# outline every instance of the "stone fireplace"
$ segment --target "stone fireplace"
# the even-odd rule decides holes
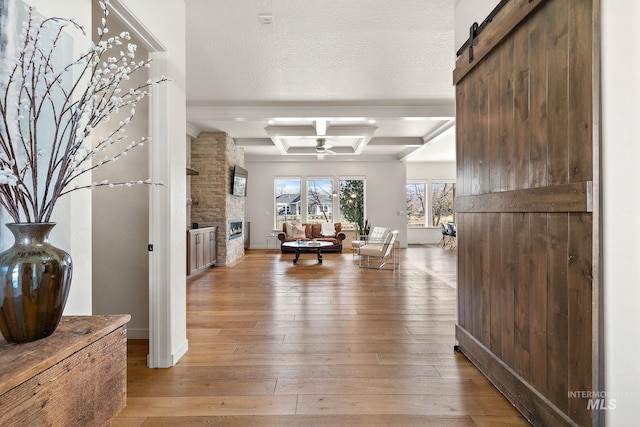
[[[191,222],[198,222],[200,227],[211,226],[218,226],[217,242],[218,254],[218,264],[223,265],[230,265],[244,256],[244,239],[240,238],[244,236],[244,214],[245,198],[231,195],[231,171],[234,166],[244,166],[244,150],[240,147],[236,147],[234,140],[225,133],[202,132],[191,142],[191,167],[198,171],[198,175],[191,176],[191,197],[194,203],[191,207]]]

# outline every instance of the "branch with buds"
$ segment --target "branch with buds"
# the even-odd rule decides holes
[[[148,90],[151,86],[167,81],[165,77],[130,88],[124,87],[132,74],[149,67],[151,60],[135,61],[136,46],[127,32],[112,36],[108,35],[108,0],[99,2],[103,15],[100,26],[97,30],[98,41],[75,61],[58,67],[56,57],[66,27],[71,27],[84,32],[82,26],[72,19],[55,18],[39,19],[31,8],[27,8],[28,18],[24,23],[14,61],[0,80],[0,202],[15,222],[48,222],[59,197],[75,190],[105,186],[128,186],[140,184],[155,184],[148,180],[93,184],[73,187],[71,183],[78,177],[106,164],[116,161],[131,150],[144,144],[148,138],[130,142],[119,154],[98,159],[107,148],[128,140],[124,130],[134,116],[136,104],[149,94]],[[129,111],[128,115],[108,134],[91,144],[91,135],[100,124],[107,121],[120,110]]]

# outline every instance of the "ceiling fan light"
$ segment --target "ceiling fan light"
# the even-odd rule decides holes
[[[326,144],[326,139],[324,138],[317,138],[316,141],[315,151],[320,154],[337,154],[333,151],[331,151],[332,145],[330,144]]]

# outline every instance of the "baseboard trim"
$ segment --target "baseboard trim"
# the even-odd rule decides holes
[[[533,426],[565,426],[578,427],[578,425],[516,372],[508,366],[486,347],[459,325],[456,324],[456,338],[458,342],[458,348],[481,372],[514,406]]]
[[[172,366],[175,366],[182,357],[187,353],[188,349],[188,341],[189,340],[185,339],[172,354],[172,358],[171,362]]]
[[[127,327],[127,338],[130,339],[144,339],[148,340],[149,338],[149,329],[147,328],[133,328]]]

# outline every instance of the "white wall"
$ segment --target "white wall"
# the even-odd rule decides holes
[[[498,4],[499,0],[456,0],[455,11],[455,33],[454,37],[455,43],[455,52],[459,49],[469,37],[469,29],[474,22],[481,24],[484,20]]]
[[[149,338],[149,267],[147,246],[149,242],[149,186],[137,185],[132,187],[98,188],[93,191],[92,211],[93,223],[93,258],[98,261],[93,264],[93,314],[111,314],[126,313],[132,315],[127,327],[127,338],[144,339]],[[93,174],[93,181],[100,182],[105,179],[113,182],[149,179],[149,143],[131,150],[123,159],[96,169]],[[114,156],[121,152],[129,143],[149,136],[149,97],[136,103],[136,114],[127,127],[127,140],[106,150],[103,155]],[[119,121],[128,117],[130,109],[122,110],[96,131],[96,137],[103,136],[116,129]],[[148,68],[132,74],[122,87],[126,90],[143,85],[149,77]],[[137,45],[136,61],[148,59],[148,51],[133,36],[131,42]],[[112,15],[108,25],[111,34],[121,34],[125,29]],[[103,15],[101,8],[95,8],[93,29],[98,26]]]
[[[414,181],[425,181],[429,184],[433,181],[451,180],[455,181],[456,177],[456,162],[407,162],[407,167],[406,172],[407,178],[407,182]],[[408,244],[436,244],[442,239],[442,234],[439,227],[435,228],[430,226],[421,228],[411,227],[407,228],[407,240]],[[430,201],[430,195],[426,198]]]
[[[266,235],[274,230],[274,178],[279,177],[301,177],[304,183],[307,177],[319,177],[334,176],[334,186],[341,177],[366,177],[366,216],[373,226],[382,226],[399,230],[398,238],[402,247],[406,247],[407,242],[406,227],[406,208],[405,189],[406,175],[404,162],[333,162],[324,160],[312,162],[265,162],[245,161],[245,168],[249,171],[248,190],[245,207],[245,220],[251,222],[251,248],[266,248]]]
[[[51,243],[70,253],[73,261],[73,275],[71,287],[64,314],[69,315],[82,315],[91,314],[92,287],[91,280],[92,275],[91,234],[91,191],[82,191],[74,192],[60,199],[56,205],[52,221],[57,223],[50,237]],[[33,6],[44,16],[57,16],[73,18],[86,28],[91,28],[91,0],[78,0],[54,2],[47,0],[30,0],[26,2]],[[74,58],[84,52],[90,41],[78,32],[70,32],[74,37]],[[75,182],[79,185],[90,182],[91,177],[87,176]]]
[[[602,42],[602,118],[601,122],[603,217],[603,258],[605,370],[605,389],[609,398],[616,399],[616,408],[605,413],[606,425],[625,426],[638,424],[637,405],[640,400],[640,366],[637,362],[640,358],[640,312],[637,308],[640,301],[640,234],[640,201],[633,189],[634,184],[640,181],[640,169],[636,166],[640,159],[640,133],[636,124],[640,115],[640,82],[634,77],[640,73],[640,51],[631,41],[640,37],[640,30],[636,24],[640,18],[640,3],[621,0],[607,0],[601,2]],[[458,47],[468,36],[468,27],[473,20],[481,22],[498,2],[497,0],[459,0],[456,9],[456,43]]]
[[[640,114],[640,83],[636,77],[640,72],[640,50],[631,41],[640,38],[640,30],[637,26],[640,16],[640,3],[621,0],[607,0],[602,2],[602,142],[604,250],[605,376],[605,386],[610,397],[617,400],[617,408],[606,413],[607,425],[618,426],[638,425],[638,403],[640,399],[640,321],[640,262],[640,202],[635,187],[640,180],[640,132],[637,125]]]

